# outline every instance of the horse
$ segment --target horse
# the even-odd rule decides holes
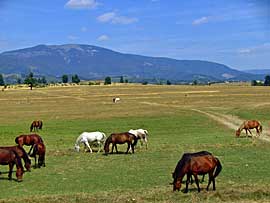
[[[43,122],[40,120],[37,120],[33,121],[30,127],[30,131],[31,133],[34,129],[34,131],[38,131],[38,129],[42,130]]]
[[[120,101],[120,98],[118,97],[114,98],[113,99],[113,103],[118,103],[116,102]]]
[[[35,161],[35,169],[37,166],[36,161],[36,157],[38,154],[38,168],[42,167],[41,166],[45,167],[45,158],[46,148],[44,144],[45,143],[36,143],[38,144],[34,144],[33,149],[33,153],[29,156],[34,157]]]
[[[30,150],[29,151],[28,153],[29,155],[32,149],[34,144],[41,143],[43,143],[43,141],[41,137],[37,134],[30,134],[28,135],[19,135],[19,136],[15,138],[15,142],[19,145],[18,146],[22,147],[24,145],[31,146]]]
[[[89,143],[97,142],[99,148],[98,152],[100,152],[102,144],[103,146],[106,139],[106,135],[102,132],[82,132],[84,133],[80,134],[75,143],[75,145],[74,147],[77,152],[79,152],[80,148],[80,143],[83,143],[90,151],[91,154],[92,152],[92,150]]]
[[[15,151],[19,156],[20,157],[24,160],[26,170],[29,171],[31,171],[31,160],[26,152],[23,147],[17,146],[3,146],[1,147],[0,148],[1,149],[5,149]]]
[[[17,181],[20,182],[22,181],[24,171],[23,168],[21,161],[21,159],[17,153],[16,151],[12,150],[4,149],[0,149],[0,164],[3,165],[9,165],[9,172],[8,177],[10,181],[12,178],[12,171],[15,164],[16,164],[16,169],[17,167],[16,173]]]
[[[128,145],[126,152],[126,155],[129,151],[131,146],[132,152],[133,154],[134,152],[134,147],[137,143],[137,137],[135,135],[128,132],[124,132],[122,133],[113,133],[107,138],[105,144],[104,149],[106,156],[109,152],[109,146],[112,142],[112,148],[111,155],[113,152],[114,148],[116,149],[116,153],[118,153],[117,146],[116,144],[122,144],[127,143]]]
[[[212,181],[213,183],[213,190],[215,190],[215,178],[218,176],[222,169],[222,166],[218,158],[217,158],[212,155],[200,155],[202,156],[188,157],[183,156],[179,162],[178,162],[174,176],[173,187],[173,191],[180,190],[183,177],[187,174],[187,178],[185,191],[183,192],[187,193],[188,191],[188,183],[189,185],[191,175],[195,176],[195,180],[198,190],[199,193],[200,191],[199,183],[197,175],[198,176],[199,175],[207,174],[208,172],[209,178],[208,184],[206,189],[208,190],[211,183]]]
[[[246,120],[248,121],[244,121],[236,131],[236,137],[239,137],[241,133],[241,132],[244,128],[246,132],[246,136],[248,136],[248,132],[253,136],[250,130],[251,129],[255,128],[256,130],[257,137],[258,136],[260,136],[260,134],[262,131],[262,126],[260,122],[256,120]]]
[[[187,160],[193,157],[205,155],[211,155],[213,154],[207,151],[198,151],[200,152],[190,153],[185,153],[183,154],[181,159],[179,161],[173,173],[172,174],[172,178],[175,178],[177,174],[177,171],[179,170],[179,166],[180,168],[182,164],[179,162],[182,162],[182,160]],[[191,184],[193,184],[193,180],[191,175],[190,180]],[[201,182],[204,182],[204,179],[205,175],[203,175]]]
[[[135,135],[139,140],[140,138],[141,146],[143,146],[143,141],[145,144],[147,150],[148,147],[148,138],[147,140],[148,135],[148,131],[143,129],[138,129],[136,130],[130,129],[128,132]]]

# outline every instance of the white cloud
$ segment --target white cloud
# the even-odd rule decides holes
[[[98,37],[97,40],[100,41],[105,41],[109,40],[109,37],[106,35],[102,35]]]
[[[242,55],[247,54],[245,55],[249,54],[262,53],[270,53],[270,43],[266,43],[256,46],[245,48],[244,48],[237,50],[238,55],[239,54],[244,54]]]
[[[66,8],[75,9],[90,9],[95,8],[100,4],[95,0],[69,0],[65,5]]]
[[[132,18],[124,16],[120,16],[118,15],[114,12],[107,12],[109,13],[104,13],[104,14],[97,17],[97,20],[100,22],[104,23],[121,24],[131,24],[136,22],[139,20],[136,18]]]
[[[192,23],[193,25],[197,25],[204,24],[209,22],[209,17],[204,17],[206,16],[199,18],[200,19],[195,19]]]

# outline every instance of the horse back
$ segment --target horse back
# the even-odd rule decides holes
[[[0,151],[0,164],[2,165],[6,165],[10,163],[11,162],[15,163],[16,155],[14,151],[13,150],[5,149],[1,148]]]
[[[203,174],[207,173],[212,170],[214,170],[217,164],[217,162],[216,158],[212,155],[202,155],[204,156],[199,156],[191,157],[190,161],[187,163],[188,165],[187,167],[190,172],[198,174]]]

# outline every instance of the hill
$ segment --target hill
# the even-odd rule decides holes
[[[194,80],[205,81],[243,80],[258,79],[259,76],[252,74],[239,71],[222,64],[207,61],[195,60],[179,60],[161,57],[151,57],[129,54],[124,54],[100,47],[89,45],[68,44],[64,45],[40,45],[33,47],[18,50],[3,52],[0,56],[0,73],[9,74],[27,74],[31,71],[38,75],[48,75],[58,77],[64,74],[76,74],[88,79],[104,78],[106,76],[116,76],[123,75],[136,80],[151,79],[163,79],[175,81],[190,81]]]

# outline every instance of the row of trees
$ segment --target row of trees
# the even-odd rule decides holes
[[[252,86],[270,86],[270,75],[266,75],[268,76],[265,76],[265,80],[263,81],[252,80],[251,83]]]

